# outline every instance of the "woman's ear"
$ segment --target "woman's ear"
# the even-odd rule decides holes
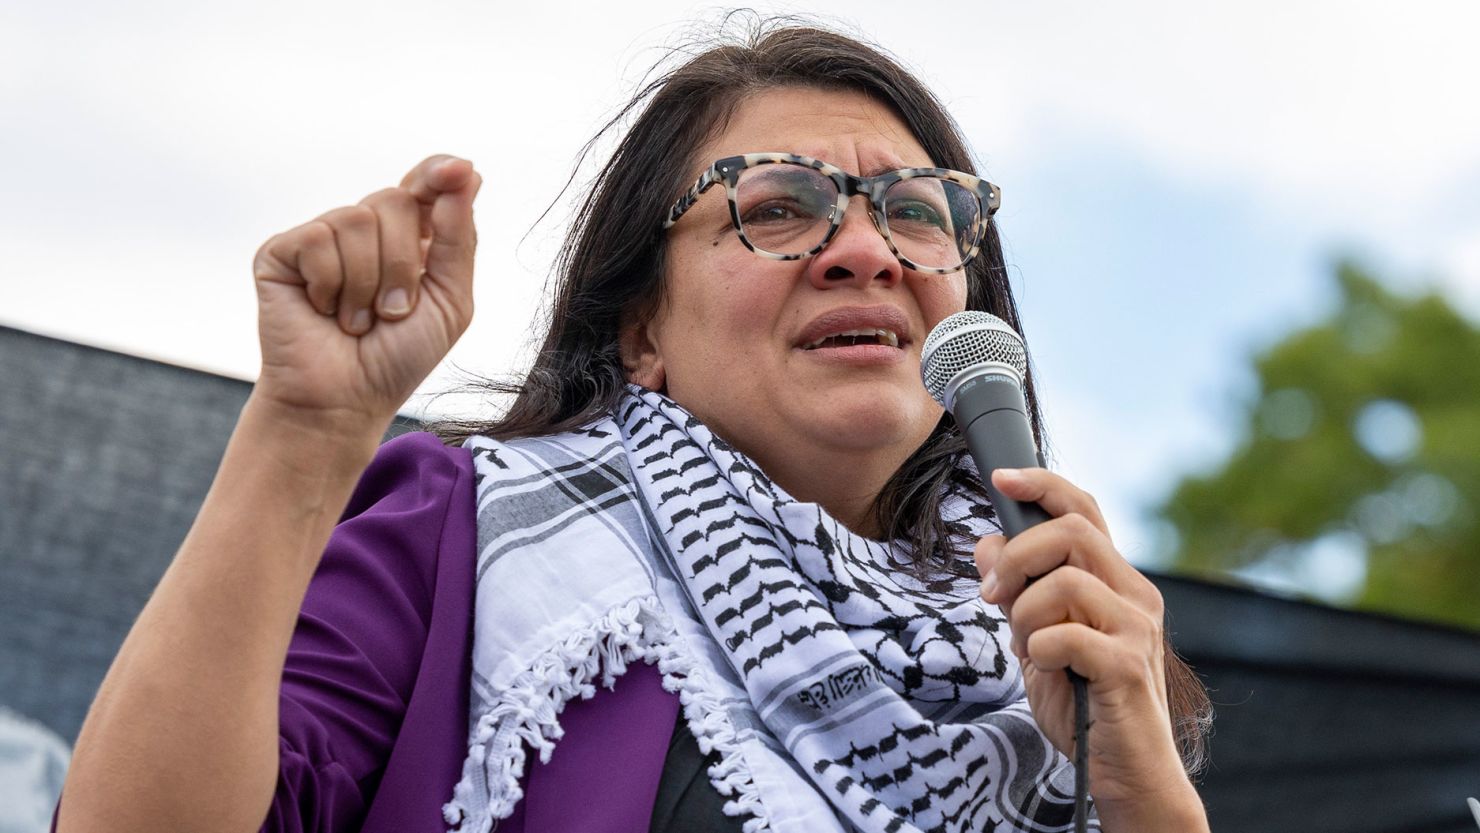
[[[651,319],[641,320],[624,316],[619,342],[621,358],[628,381],[652,391],[663,392],[666,386],[666,374],[660,351],[651,336]]]

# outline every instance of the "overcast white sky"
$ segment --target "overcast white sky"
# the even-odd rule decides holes
[[[1331,299],[1330,262],[1352,252],[1401,286],[1442,284],[1472,312],[1480,311],[1480,109],[1473,104],[1480,73],[1480,6],[1470,2],[1013,3],[855,0],[759,8],[812,14],[870,35],[918,70],[951,107],[1005,201],[999,219],[1043,387],[1058,467],[1102,500],[1124,551],[1145,562],[1155,537],[1141,510],[1189,468],[1210,463],[1234,442],[1232,404],[1247,385],[1247,357],[1286,328],[1319,315]],[[450,360],[472,372],[497,373],[519,367],[567,201],[542,225],[534,221],[560,190],[582,145],[686,27],[719,18],[714,5],[437,2],[92,3],[0,5],[0,323],[245,378],[256,376],[255,306],[249,272],[251,255],[265,237],[397,181],[406,168],[435,151],[465,155],[491,175],[481,197],[477,320]],[[444,389],[450,377],[438,373],[424,390]]]

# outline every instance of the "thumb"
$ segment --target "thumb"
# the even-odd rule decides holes
[[[430,158],[410,174],[402,185],[408,188],[421,205],[423,221],[423,233],[431,235],[427,245],[425,270],[430,278],[467,290],[471,288],[477,238],[473,217],[473,203],[482,183],[482,178],[468,161],[446,156]]]
[[[427,253],[426,272],[435,278],[445,278],[465,289],[471,288],[477,237],[473,214],[473,204],[482,181],[481,176],[470,168],[467,182],[460,189],[441,193],[433,204],[430,216],[431,238]]]

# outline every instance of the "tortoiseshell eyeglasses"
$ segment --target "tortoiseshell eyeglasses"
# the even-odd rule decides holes
[[[711,185],[724,182],[732,224],[743,244],[759,256],[777,260],[797,260],[820,253],[840,228],[850,197],[861,194],[870,199],[870,218],[896,257],[908,268],[929,274],[947,274],[963,268],[978,252],[990,218],[1000,205],[1000,188],[968,173],[939,168],[908,168],[862,178],[814,158],[786,153],[751,153],[717,160],[673,206],[663,227],[671,228]]]

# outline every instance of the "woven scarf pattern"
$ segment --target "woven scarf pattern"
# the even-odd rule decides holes
[[[484,833],[517,803],[526,746],[548,760],[560,735],[557,712],[569,698],[594,695],[596,683],[612,687],[630,662],[654,662],[683,704],[685,717],[703,752],[718,751],[721,762],[708,773],[733,815],[744,816],[746,833],[761,831],[1057,831],[1070,829],[1072,769],[1039,732],[1027,706],[1018,665],[1004,652],[1010,636],[1002,613],[979,598],[974,579],[913,579],[904,549],[854,534],[819,507],[792,499],[751,462],[669,398],[633,387],[612,417],[571,434],[501,443],[481,438],[469,442],[478,476],[479,548],[470,752],[446,817],[456,830]],[[941,501],[946,522],[974,537],[997,531],[989,508],[971,494],[952,492]]]

